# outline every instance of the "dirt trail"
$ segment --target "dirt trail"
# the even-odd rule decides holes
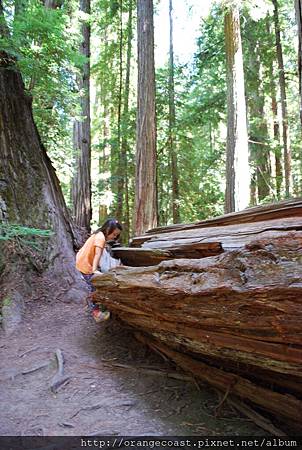
[[[245,435],[266,435],[246,418],[241,418],[227,406],[222,407],[219,418],[215,418],[215,408],[219,402],[217,394],[208,387],[197,388],[193,383],[151,374],[146,371],[125,369],[114,365],[149,366],[175,373],[176,369],[157,355],[149,352],[134,340],[130,333],[114,320],[96,325],[82,305],[48,301],[43,303],[31,303],[27,305],[25,319],[14,334],[8,337],[1,331],[0,348],[1,367],[0,376],[1,386],[0,435],[26,435],[69,436],[92,435],[204,435],[210,436]],[[65,359],[64,371],[70,378],[69,382],[61,387],[55,395],[49,388],[57,369],[55,353],[58,348],[62,351]]]

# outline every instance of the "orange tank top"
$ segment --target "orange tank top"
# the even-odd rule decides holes
[[[93,263],[95,252],[96,247],[104,248],[105,244],[105,237],[103,233],[99,232],[100,233],[93,234],[89,237],[83,246],[79,251],[76,256],[76,268],[81,272],[85,274],[93,274]]]

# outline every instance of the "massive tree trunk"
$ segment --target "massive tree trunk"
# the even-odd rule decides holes
[[[295,0],[296,17],[298,29],[298,39],[299,43],[298,48],[298,64],[299,82],[300,104],[300,116],[301,128],[302,126],[302,4],[301,0]]]
[[[175,96],[174,73],[174,62],[173,39],[173,20],[172,13],[173,9],[172,4],[172,0],[169,0],[169,11],[170,33],[169,61],[169,136],[170,158],[171,163],[172,183],[172,205],[173,223],[180,223],[179,200],[179,187],[178,168],[178,164],[175,134],[175,123],[176,119],[175,108]]]
[[[157,197],[156,174],[156,123],[155,100],[155,80],[154,57],[154,37],[153,14],[153,0],[138,0],[137,7],[138,53],[138,92],[137,115],[137,136],[136,159],[135,213],[135,222],[134,226],[136,234],[140,234],[157,225]]]
[[[74,122],[73,138],[74,144],[74,149],[76,157],[76,169],[73,182],[73,190],[72,194],[73,202],[73,212],[76,224],[90,232],[90,223],[92,215],[91,200],[91,145],[90,122],[90,23],[83,21],[82,26],[82,40],[80,48],[81,54],[87,58],[84,64],[82,73],[78,78],[78,90],[83,92],[80,102],[81,108],[82,120]],[[89,15],[90,13],[90,0],[80,0],[80,10]]]
[[[137,266],[148,259],[148,251],[153,252],[153,265],[149,267],[132,267],[116,269],[95,279],[97,301],[103,303],[136,331],[145,342],[166,355],[187,371],[204,381],[223,391],[227,395],[239,397],[270,413],[277,418],[298,426],[302,419],[302,336],[301,332],[302,256],[302,229],[301,225],[302,209],[301,202],[294,209],[292,204],[270,211],[279,218],[265,221],[238,225],[223,225],[219,220],[216,227],[203,226],[180,231],[167,231],[161,234],[146,234],[142,248],[126,249],[136,255]],[[160,262],[160,257],[164,259],[179,258]],[[291,208],[292,218],[287,216]],[[252,213],[249,218],[255,219]]]
[[[2,244],[3,248],[1,270],[3,289],[3,295],[11,300],[24,297],[33,293],[32,275],[39,272],[51,278],[57,287],[54,291],[62,295],[62,289],[66,291],[65,298],[75,299],[84,294],[77,289],[82,285],[74,266],[74,248],[77,244],[74,230],[67,211],[58,179],[39,137],[32,115],[31,98],[26,96],[21,76],[11,59],[5,54],[1,52],[0,59],[0,145],[1,149],[0,180],[0,216],[3,224],[17,224],[25,226],[52,230],[53,234],[41,244],[41,250],[35,252],[18,240]],[[8,252],[4,252],[7,245]]]
[[[283,150],[284,161],[285,189],[286,197],[290,197],[292,185],[291,174],[291,156],[290,141],[288,124],[287,101],[286,91],[285,72],[283,58],[283,54],[281,40],[280,26],[279,19],[278,0],[272,0],[274,7],[274,22],[275,30],[276,50],[278,63],[279,79],[281,101],[282,121],[282,128]]]
[[[239,10],[234,7],[230,7],[225,14],[225,36],[226,50],[227,72],[227,94],[228,116],[227,147],[226,174],[225,213],[241,210],[248,206],[250,198],[250,182],[248,152],[248,142],[246,122],[246,107],[244,89],[244,78],[240,26]]]

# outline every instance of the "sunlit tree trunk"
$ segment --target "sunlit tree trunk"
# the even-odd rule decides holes
[[[243,64],[241,40],[239,12],[237,8],[233,7],[227,10],[225,14],[225,35],[226,51],[227,73],[227,94],[228,116],[227,146],[226,175],[225,213],[241,210],[248,206],[250,197],[250,179],[248,157],[248,142],[246,122],[246,107],[244,89],[244,83]]]
[[[129,12],[127,30],[127,47],[126,72],[124,94],[122,121],[121,153],[121,163],[123,175],[123,184],[122,189],[124,196],[124,212],[123,216],[124,230],[123,234],[126,241],[129,241],[130,225],[129,202],[128,168],[127,160],[127,156],[129,149],[127,130],[127,125],[129,121],[129,105],[130,83],[131,66],[132,44],[133,32],[132,27],[133,17],[133,2],[130,0],[129,7]]]
[[[123,190],[124,186],[124,169],[122,160],[121,149],[121,133],[122,111],[123,71],[123,8],[123,4],[122,0],[120,0],[119,3],[119,64],[118,98],[117,113],[117,175],[117,203],[115,215],[118,220],[122,222],[123,208],[123,200],[124,194]]]
[[[154,58],[154,38],[153,15],[153,0],[138,0],[137,4],[138,56],[138,92],[137,115],[137,136],[136,159],[136,177],[135,200],[135,233],[138,235],[157,225],[157,199],[156,176],[156,123],[155,100],[155,81]]]
[[[172,178],[172,203],[173,223],[180,223],[179,200],[179,183],[178,174],[177,145],[175,137],[175,96],[174,73],[174,62],[173,39],[173,20],[172,13],[173,9],[172,0],[169,0],[169,12],[170,34],[169,59],[169,142]]]
[[[82,121],[74,121],[73,136],[73,144],[76,157],[76,169],[73,181],[73,188],[72,192],[73,204],[73,212],[76,224],[81,227],[85,228],[89,233],[90,229],[90,223],[92,215],[91,200],[91,144],[90,121],[90,26],[88,22],[83,21],[82,26],[82,40],[80,48],[80,53],[86,57],[86,61],[83,66],[82,73],[78,78],[78,88],[82,95],[80,100],[81,104],[81,109]],[[90,0],[80,0],[80,10],[86,14],[90,15]]]
[[[291,154],[289,133],[288,124],[287,102],[286,93],[286,88],[284,66],[281,39],[280,26],[279,22],[278,1],[276,0],[272,0],[274,7],[274,22],[275,30],[276,48],[278,65],[279,77],[280,92],[281,100],[282,122],[282,130],[283,148],[284,164],[285,186],[285,192],[287,197],[289,197],[291,190],[292,185],[291,178]]]
[[[249,96],[248,104],[249,116],[249,136],[250,156],[254,163],[256,175],[253,181],[256,182],[258,200],[262,200],[270,195],[271,172],[270,159],[270,148],[268,142],[268,129],[267,120],[265,116],[264,106],[265,102],[263,87],[263,75],[261,72],[261,53],[262,47],[258,37],[255,37],[255,33],[250,32],[248,36],[249,48],[249,82],[252,83],[253,95]],[[251,184],[251,192],[252,190],[252,183]]]
[[[300,104],[300,117],[301,127],[302,125],[302,1],[300,0],[295,0],[296,17],[298,29],[298,62],[299,82]]]
[[[275,150],[274,148],[275,160],[276,182],[275,181],[277,199],[281,199],[281,189],[283,177],[282,172],[281,156],[280,141],[280,131],[278,115],[277,98],[275,82],[274,77],[273,63],[270,61],[269,68],[270,87],[271,97],[271,106],[273,121],[273,128],[274,142]]]

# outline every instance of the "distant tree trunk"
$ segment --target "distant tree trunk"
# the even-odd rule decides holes
[[[298,49],[298,64],[299,82],[300,104],[300,116],[301,128],[302,126],[302,1],[300,0],[295,0],[296,17],[298,29],[298,42],[299,40]]]
[[[153,0],[138,0],[137,8],[138,52],[138,92],[137,115],[137,136],[136,159],[136,178],[135,201],[135,233],[138,235],[157,225],[157,198],[156,175],[156,123],[155,100],[155,80],[154,57],[154,38],[153,15]]]
[[[268,128],[264,110],[265,99],[264,95],[262,78],[261,73],[261,53],[262,47],[258,37],[255,38],[255,33],[250,33],[248,37],[249,47],[249,55],[250,61],[248,75],[253,88],[253,95],[249,96],[248,105],[250,121],[249,119],[250,153],[256,169],[256,176],[253,181],[257,184],[252,188],[254,189],[253,196],[255,193],[255,187],[257,187],[258,200],[262,200],[270,195],[271,170],[270,161],[270,154],[268,142]],[[247,24],[248,30],[250,25],[251,24]]]
[[[124,178],[122,158],[121,151],[121,137],[122,107],[123,75],[123,14],[122,7],[123,5],[122,0],[120,0],[119,5],[120,12],[119,19],[120,19],[119,24],[119,76],[118,99],[117,124],[117,157],[118,161],[117,170],[117,204],[115,216],[120,221],[122,221],[123,209],[123,198],[124,194],[123,190],[124,186]]]
[[[45,0],[44,3],[45,7],[53,9],[60,8],[63,4],[63,0]]]
[[[281,190],[283,177],[282,172],[281,156],[280,139],[280,131],[278,115],[277,96],[275,81],[274,76],[274,67],[273,62],[274,61],[270,60],[269,65],[269,78],[271,98],[271,106],[273,121],[274,145],[275,162],[276,180],[275,184],[276,188],[276,196],[279,201],[281,197]],[[267,33],[270,34],[270,24],[267,19]]]
[[[133,4],[132,0],[130,0],[129,7],[129,13],[127,29],[127,49],[126,72],[124,93],[124,97],[123,101],[124,107],[122,117],[122,131],[123,129],[121,140],[121,155],[122,179],[123,181],[122,190],[124,194],[125,201],[124,202],[124,212],[123,216],[124,220],[124,230],[123,234],[125,241],[129,242],[130,232],[130,225],[129,202],[128,169],[127,158],[127,154],[129,149],[127,131],[127,126],[129,119],[129,99],[130,83],[131,65],[132,43],[133,34],[132,25],[133,8]]]
[[[275,30],[276,48],[278,64],[279,76],[280,92],[281,100],[282,122],[282,132],[283,146],[285,181],[285,189],[286,197],[290,196],[292,184],[291,179],[291,154],[289,133],[288,124],[287,104],[285,76],[281,40],[280,26],[279,22],[278,1],[276,0],[272,0],[274,7],[274,22]]]
[[[6,23],[4,15],[3,3],[2,0],[0,0],[0,37],[8,37],[9,35],[9,30]]]
[[[169,0],[169,12],[170,34],[169,61],[169,140],[170,154],[172,177],[172,203],[173,223],[180,223],[179,200],[179,188],[178,167],[177,152],[176,148],[175,131],[175,123],[176,119],[175,108],[175,96],[174,73],[174,62],[173,39],[173,22],[172,11],[173,9],[172,0]]]
[[[225,15],[225,35],[226,51],[227,73],[227,94],[228,116],[227,146],[226,175],[225,213],[240,210],[248,206],[250,197],[250,180],[248,156],[248,143],[246,121],[246,107],[244,89],[244,80],[242,50],[241,41],[239,11],[236,7],[228,9]]]
[[[72,192],[73,204],[73,212],[76,224],[90,232],[90,223],[92,215],[91,198],[91,145],[90,122],[90,25],[86,22],[82,22],[82,39],[80,51],[87,59],[84,64],[82,73],[78,78],[78,89],[84,93],[80,100],[81,104],[82,121],[74,121],[73,136],[73,142],[76,159],[76,169],[73,181],[73,188]],[[90,13],[90,0],[80,0],[80,10],[89,15]]]
[[[54,299],[60,292],[62,287],[66,290],[65,298],[76,299],[82,293],[78,290],[81,284],[80,278],[75,269],[74,252],[73,247],[77,245],[76,235],[65,204],[58,179],[44,148],[33,120],[31,98],[25,94],[22,78],[9,56],[2,52],[0,56],[0,134],[1,148],[0,181],[0,217],[2,222],[18,224],[25,226],[53,230],[53,235],[44,241],[42,250],[39,254],[41,265],[36,256],[17,245],[11,246],[7,254],[0,250],[2,283],[5,285],[2,291],[8,299],[24,298],[27,294],[32,295],[35,288],[31,277],[39,272],[55,280],[53,292]]]

